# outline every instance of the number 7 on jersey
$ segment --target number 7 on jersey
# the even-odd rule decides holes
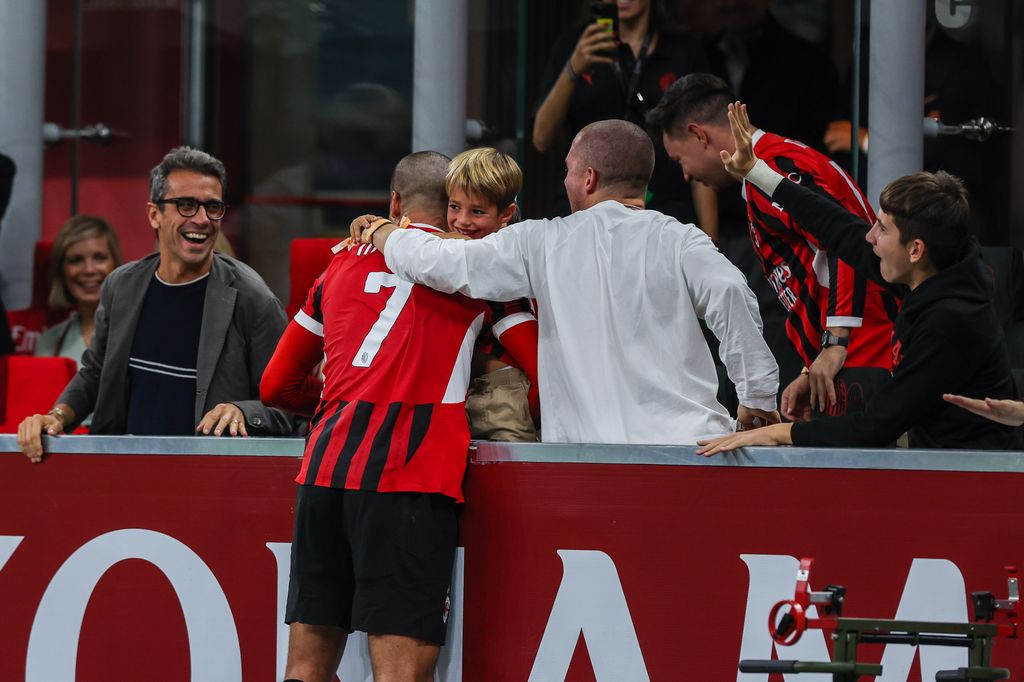
[[[379,294],[382,288],[393,288],[385,306],[358,349],[352,362],[354,367],[369,367],[373,361],[411,295],[413,284],[400,278],[394,274],[386,272],[370,272],[367,277],[364,287],[364,293]]]

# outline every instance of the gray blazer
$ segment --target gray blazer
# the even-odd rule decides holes
[[[293,430],[292,418],[282,411],[264,406],[259,400],[259,385],[262,374],[286,325],[286,318],[281,304],[255,271],[237,260],[215,253],[206,291],[197,362],[197,388],[195,402],[195,424],[216,404],[228,402],[236,405],[244,412],[249,435],[288,436]],[[93,341],[82,357],[79,371],[57,400],[73,408],[78,419],[92,412],[92,434],[125,434],[127,413],[127,374],[129,355],[144,298],[159,262],[159,254],[155,253],[115,269],[103,282]]]

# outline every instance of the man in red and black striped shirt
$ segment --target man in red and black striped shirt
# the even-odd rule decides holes
[[[348,632],[367,631],[375,675],[420,679],[431,676],[445,635],[450,579],[456,544],[455,504],[460,501],[470,439],[464,404],[475,341],[484,322],[494,322],[492,309],[485,302],[439,292],[398,278],[387,268],[382,254],[370,245],[339,251],[311,289],[305,304],[288,327],[263,377],[260,396],[269,403],[313,416],[297,483],[296,524],[286,620],[291,625],[286,678],[307,680],[330,680],[338,666]],[[442,233],[446,210],[444,180],[449,159],[433,151],[406,156],[397,166],[392,181],[391,219],[409,218],[410,228]],[[325,358],[323,392],[309,376],[321,359]]]
[[[742,193],[746,201],[751,241],[769,282],[787,313],[786,334],[791,344],[803,360],[806,369],[784,391],[781,404],[783,414],[791,420],[805,420],[826,410],[833,416],[863,409],[865,396],[877,391],[891,376],[892,319],[897,311],[896,302],[876,284],[868,281],[825,251],[818,239],[756,187],[744,184]],[[661,133],[667,151],[681,166],[687,179],[694,179],[719,191],[737,181],[724,170],[719,153],[733,144],[726,111],[732,92],[723,80],[710,74],[691,74],[673,84],[649,116],[650,127]],[[859,188],[835,162],[800,142],[759,130],[752,134],[757,155],[782,174],[832,199],[870,225],[876,216]]]

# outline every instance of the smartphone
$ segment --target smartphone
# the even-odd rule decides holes
[[[595,0],[591,6],[591,17],[592,23],[597,23],[605,27],[605,30],[613,34],[617,39],[619,31],[619,21],[617,4],[613,2],[603,2],[599,0]],[[607,55],[613,57],[614,53]]]

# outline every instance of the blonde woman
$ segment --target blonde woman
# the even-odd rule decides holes
[[[43,332],[34,351],[37,356],[56,356],[67,357],[79,362],[83,353],[91,341],[95,327],[95,313],[100,301],[100,288],[107,275],[123,261],[116,233],[107,221],[96,216],[80,215],[69,219],[59,231],[55,240],[51,257],[50,276],[51,285],[48,301],[51,310],[73,309],[69,319]]]

